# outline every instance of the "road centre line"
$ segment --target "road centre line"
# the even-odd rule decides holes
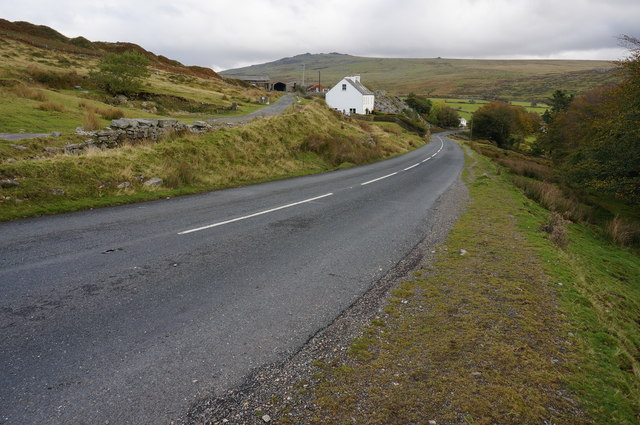
[[[239,217],[232,219],[215,223],[200,227],[179,232],[178,235],[183,235],[220,226],[247,219],[266,214],[287,208],[310,202],[330,196],[331,196],[335,193],[328,193],[323,195],[296,202],[284,205],[244,216]],[[403,171],[407,171],[433,158],[443,149],[444,145],[443,140],[438,136],[442,146],[432,155],[413,165],[403,169]],[[360,184],[361,187],[396,175],[400,172],[398,171],[386,175]]]
[[[223,225],[239,221],[273,212],[287,208],[310,202],[327,197],[332,196],[334,193],[328,193],[323,195],[292,203],[273,208],[255,213],[220,222],[184,231],[178,233],[178,235],[182,235],[199,231],[204,230]]]
[[[413,165],[403,169],[403,171],[407,171],[413,168],[418,166],[419,165],[421,164],[419,163],[417,163]]]
[[[389,174],[372,180],[362,183],[361,182],[361,186],[367,185],[371,183],[376,182],[380,180],[385,179],[387,178],[395,175],[399,173],[397,172],[396,172]]]

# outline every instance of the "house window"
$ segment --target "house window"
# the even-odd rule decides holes
[[[347,90],[347,84],[342,84],[342,90],[345,91]]]

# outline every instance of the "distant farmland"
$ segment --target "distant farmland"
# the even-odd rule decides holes
[[[329,86],[336,84],[344,75],[361,74],[363,82],[370,88],[385,90],[395,94],[407,94],[411,92],[424,95],[444,97],[474,97],[488,99],[496,98],[542,102],[548,98],[555,89],[562,89],[574,93],[580,93],[597,86],[616,81],[612,62],[603,61],[555,60],[493,60],[369,58],[332,53],[328,54],[305,54],[260,65],[224,71],[222,75],[236,74],[243,75],[269,75],[272,80],[293,81],[301,82],[303,66],[305,64],[305,84],[317,84],[319,72],[322,85]]]

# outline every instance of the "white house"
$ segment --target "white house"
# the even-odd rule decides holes
[[[466,119],[461,117],[459,120],[460,122],[459,126],[461,127],[465,127],[466,129],[467,125],[467,121]]]
[[[343,79],[326,93],[326,102],[328,106],[345,114],[350,115],[354,113],[359,114],[366,114],[372,112],[374,107],[374,94],[360,82],[360,75],[343,77]]]

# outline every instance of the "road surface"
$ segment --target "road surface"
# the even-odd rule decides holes
[[[458,176],[464,161],[462,150],[445,136],[434,136],[430,144],[405,155],[362,167],[251,186],[165,200],[0,224],[0,424],[167,424],[182,416],[197,397],[230,389],[256,367],[286,358],[338,315],[409,252],[430,229],[434,202]]]
[[[212,124],[223,123],[235,124],[236,123],[246,123],[257,117],[264,117],[278,115],[285,111],[288,107],[292,105],[296,98],[294,94],[288,93],[281,97],[275,102],[265,107],[245,115],[229,117],[216,118],[209,121],[208,122]]]

